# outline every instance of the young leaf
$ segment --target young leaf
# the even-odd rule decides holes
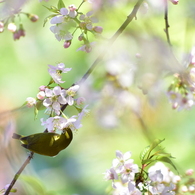
[[[166,139],[161,140],[159,139],[155,139],[154,141],[150,146],[150,151],[151,151],[155,148]]]
[[[51,6],[50,8],[44,5],[43,6],[50,11],[55,13],[59,13],[59,9],[54,6]]]
[[[42,110],[46,108],[43,106],[43,102],[41,101],[37,101],[36,106],[36,107],[38,110]]]
[[[146,165],[150,164],[157,161],[155,160],[157,159],[144,159],[146,160],[142,160],[142,165]]]
[[[174,169],[178,172],[177,168],[176,167],[170,159],[170,158],[163,156],[162,157],[158,157],[158,159],[157,160],[168,163],[168,164],[172,165]]]
[[[57,7],[58,5],[58,9],[65,8],[65,4],[64,4],[63,0],[59,0],[58,3]]]
[[[34,113],[35,115],[34,119],[37,119],[38,114],[38,110],[35,105],[34,109]]]
[[[140,154],[140,159],[143,160],[144,160],[145,156],[147,155],[150,148],[150,146],[147,146]]]

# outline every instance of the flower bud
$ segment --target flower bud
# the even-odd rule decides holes
[[[193,175],[194,171],[193,169],[190,169],[186,170],[185,174],[186,172],[186,175],[190,176]]]
[[[86,23],[84,22],[80,22],[79,26],[81,29],[85,29],[86,25]]]
[[[40,91],[37,95],[37,97],[39,100],[43,100],[45,97],[45,92],[44,91]]]
[[[36,103],[36,99],[31,97],[28,97],[26,100],[26,104],[28,108],[29,106],[29,108],[34,106]]]
[[[172,3],[176,5],[177,3],[178,5],[179,0],[170,0]]]
[[[63,48],[69,48],[71,44],[71,41],[65,41],[63,46],[65,47]]]
[[[45,91],[46,86],[43,85],[39,87],[39,91]]]
[[[4,31],[4,23],[2,22],[0,22],[0,33]]]
[[[34,14],[30,14],[29,17],[29,18],[32,22],[36,22],[39,18],[38,16]]]
[[[12,32],[15,32],[17,28],[15,24],[13,23],[9,23],[8,26],[8,30]]]
[[[82,33],[78,38],[79,41],[83,41],[84,36],[83,35]]]
[[[75,5],[73,4],[71,5],[68,6],[68,7],[70,11],[75,11],[77,9]]]
[[[104,29],[100,26],[97,26],[93,27],[93,30],[96,32],[101,34],[103,30]]]
[[[79,105],[80,107],[80,105],[84,105],[84,104],[86,101],[84,97],[79,97],[76,102],[78,106]]]

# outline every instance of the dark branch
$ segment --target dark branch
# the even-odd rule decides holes
[[[165,29],[164,30],[166,34],[168,44],[171,46],[171,43],[169,33],[169,29],[170,25],[169,27],[168,14],[168,4],[167,0],[165,0],[165,11],[164,15],[165,23]]]

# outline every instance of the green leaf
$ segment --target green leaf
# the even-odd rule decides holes
[[[34,109],[34,113],[35,115],[34,119],[37,119],[38,114],[38,110],[35,105]]]
[[[58,9],[65,8],[65,4],[64,4],[63,0],[59,0],[58,3],[57,7],[58,5]]]
[[[43,6],[50,11],[55,13],[59,13],[59,9],[54,6],[51,6],[50,8],[44,5]]]
[[[145,165],[148,164],[146,165],[150,164],[157,161],[155,160],[157,159],[145,159],[147,160],[142,160],[142,165]]]
[[[150,148],[150,146],[147,146],[140,154],[140,159],[143,160],[144,160],[144,159],[148,153],[148,152]]]
[[[172,165],[173,168],[178,172],[178,171],[176,167],[171,160],[171,159],[165,156],[161,156],[163,157],[158,157],[158,159],[156,160],[160,161],[165,162],[171,165]]]
[[[166,139],[161,140],[159,139],[155,139],[154,141],[150,146],[150,151],[151,151],[155,148]]]

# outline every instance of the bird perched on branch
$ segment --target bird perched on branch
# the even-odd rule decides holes
[[[12,137],[13,139],[17,139],[20,140],[22,146],[27,149],[35,153],[37,153],[41,155],[50,156],[56,156],[60,151],[65,149],[71,142],[73,138],[72,130],[69,128],[65,128],[62,134],[52,133],[41,133],[33,134],[28,136],[24,136],[14,133]]]

